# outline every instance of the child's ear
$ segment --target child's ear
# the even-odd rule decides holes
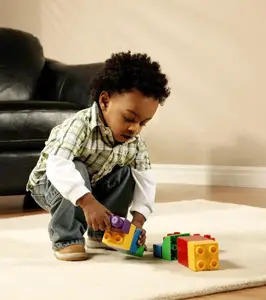
[[[110,101],[109,94],[107,92],[103,91],[103,93],[102,91],[99,97],[99,104],[102,110],[104,111],[106,110],[108,106]]]

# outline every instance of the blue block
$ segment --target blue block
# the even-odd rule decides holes
[[[140,233],[141,235],[142,230],[140,229],[136,229],[132,240],[131,247],[129,251],[132,253],[136,253],[138,249],[138,247],[139,247],[137,243],[139,238]]]
[[[162,245],[160,244],[154,244],[153,247],[153,253],[154,257],[162,258]]]

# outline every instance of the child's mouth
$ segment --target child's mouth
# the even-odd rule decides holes
[[[122,137],[126,140],[128,140],[132,138],[132,137],[127,135],[121,134]]]

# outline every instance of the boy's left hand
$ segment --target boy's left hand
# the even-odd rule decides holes
[[[135,212],[132,222],[136,227],[137,229],[141,229],[142,231],[139,238],[138,242],[138,246],[140,246],[145,245],[145,249],[146,249],[145,240],[146,242],[146,231],[147,230],[143,229],[143,225],[145,221],[145,218],[139,213]]]
[[[146,230],[144,229],[142,229],[142,232],[140,236],[139,235],[138,245],[140,246],[144,245],[145,246],[145,250],[147,250],[146,247],[145,243],[146,241]]]
[[[145,244],[146,238],[146,230],[139,226],[136,226],[140,224],[137,224],[133,222],[132,223],[138,228],[136,229],[141,229],[142,231],[139,237],[138,244],[138,246],[141,246]]]

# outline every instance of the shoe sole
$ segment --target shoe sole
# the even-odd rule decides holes
[[[89,240],[88,239],[85,245],[85,247],[86,251],[90,249],[101,249],[113,251],[117,251],[116,250],[104,244],[105,243]]]
[[[87,260],[89,258],[89,254],[87,253],[66,253],[62,254],[56,251],[54,253],[55,257],[59,260],[66,261],[80,261]]]

